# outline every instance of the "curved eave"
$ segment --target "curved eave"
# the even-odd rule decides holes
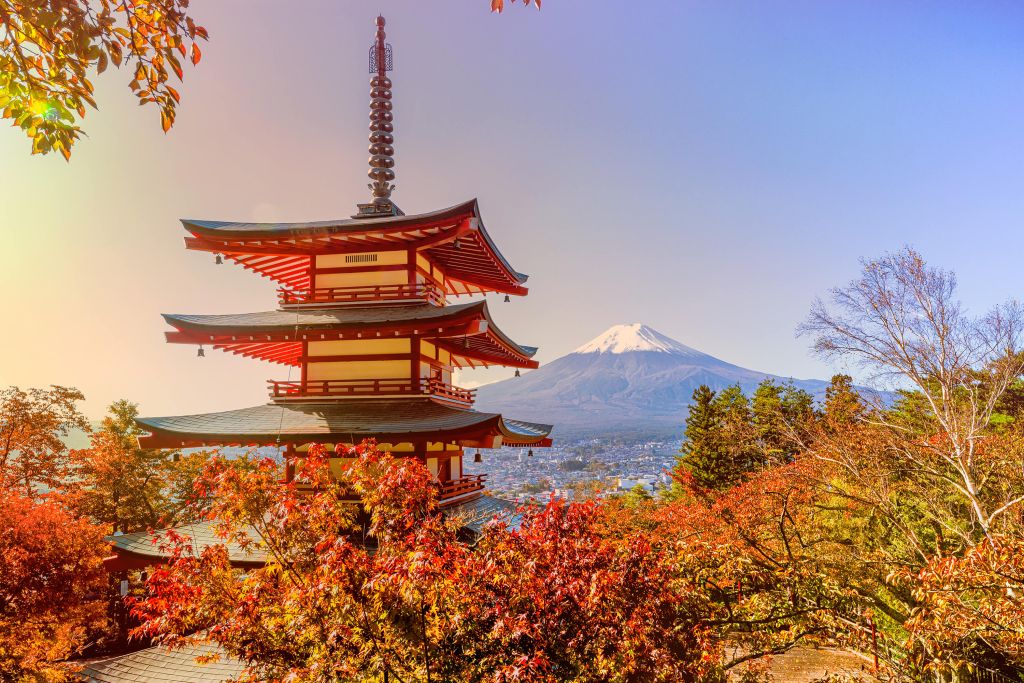
[[[506,446],[531,446],[546,447],[552,444],[550,434],[554,425],[527,422],[525,421],[502,418],[500,427],[502,431],[502,443]]]
[[[169,448],[234,445],[253,446],[287,443],[355,443],[370,437],[389,443],[456,442],[475,447],[488,447],[511,440],[515,443],[538,443],[547,438],[551,426],[503,419],[501,415],[450,407],[427,398],[409,399],[367,399],[295,404],[269,404],[226,412],[135,419],[139,426],[151,434],[137,439],[142,448]]]
[[[204,237],[242,242],[285,238],[298,239],[329,236],[339,234],[377,233],[381,234],[398,233],[444,226],[465,218],[478,217],[479,212],[476,198],[453,206],[427,213],[375,218],[353,218],[312,222],[289,222],[262,223],[181,219],[186,230],[198,237]]]
[[[277,311],[232,315],[198,315],[164,314],[164,319],[176,331],[165,333],[170,343],[206,344],[250,357],[296,366],[301,356],[301,342],[343,339],[368,339],[415,335],[431,341],[459,357],[468,359],[470,364],[533,368],[538,366],[532,359],[538,349],[514,342],[494,324],[486,300],[440,308],[426,304],[398,307],[373,307]]]
[[[429,255],[445,269],[453,295],[492,291],[525,296],[528,276],[515,270],[497,247],[484,226],[477,200],[473,200],[431,213],[370,219],[358,219],[297,223],[255,223],[183,219],[182,224],[192,237],[185,239],[188,249],[221,253],[245,267],[291,287],[308,287],[309,258],[315,254],[418,249]],[[462,246],[457,250],[454,245],[458,237]]]

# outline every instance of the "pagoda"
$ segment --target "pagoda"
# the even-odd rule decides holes
[[[496,325],[485,299],[455,304],[449,299],[467,295],[525,296],[527,276],[514,269],[500,252],[484,226],[477,200],[426,213],[407,215],[392,201],[395,175],[390,44],[385,43],[384,17],[376,18],[376,39],[370,50],[370,200],[348,218],[304,223],[261,223],[183,219],[186,249],[212,253],[217,263],[232,262],[279,284],[277,308],[263,312],[222,315],[166,315],[168,343],[197,345],[199,357],[211,348],[274,363],[287,370],[282,377],[268,380],[269,401],[253,407],[223,412],[137,419],[147,434],[138,440],[143,448],[276,447],[284,454],[286,479],[294,475],[296,462],[313,443],[344,447],[374,438],[382,450],[423,461],[436,480],[440,511],[458,519],[468,533],[477,533],[497,514],[514,514],[514,505],[485,494],[485,475],[466,475],[462,466],[468,449],[549,446],[551,427],[473,410],[474,391],[453,385],[455,369],[494,366],[534,369],[536,349],[515,342]],[[155,534],[140,532],[109,537],[115,554],[106,561],[112,573],[141,569],[168,559],[158,539],[166,530]],[[151,649],[88,667],[86,680],[120,681],[118,671],[157,676],[162,656]],[[196,549],[220,542],[209,523],[196,523],[173,530],[189,538]],[[229,558],[240,569],[262,566],[266,560],[258,548],[228,545]]]
[[[494,293],[507,297],[527,295],[526,278],[508,263],[486,231],[476,200],[428,213],[405,215],[392,200],[395,175],[390,44],[385,43],[384,18],[377,18],[376,40],[370,51],[371,79],[369,185],[373,197],[350,218],[304,223],[262,223],[184,220],[186,248],[209,253],[279,283],[276,310],[228,315],[166,315],[168,343],[197,345],[201,356],[207,347],[271,362],[287,368],[287,377],[268,381],[270,401],[260,406],[218,413],[138,419],[139,425],[151,434],[139,440],[145,448],[224,446],[281,446],[289,462],[313,442],[353,445],[371,437],[392,454],[420,458],[437,479],[442,508],[481,495],[485,476],[464,476],[462,464],[466,448],[549,445],[550,426],[523,422],[473,410],[474,391],[452,385],[455,369],[501,365],[518,369],[536,368],[535,348],[516,343],[496,325],[485,299],[456,305],[450,297]]]

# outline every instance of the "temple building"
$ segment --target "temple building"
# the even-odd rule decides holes
[[[465,295],[525,296],[527,276],[512,268],[487,232],[476,200],[426,213],[405,215],[392,200],[395,176],[390,45],[385,42],[384,18],[378,17],[375,43],[370,47],[370,199],[349,218],[305,223],[265,223],[183,220],[186,248],[210,253],[218,263],[233,262],[280,285],[277,307],[271,311],[225,315],[166,315],[168,343],[197,345],[198,356],[216,349],[280,365],[281,375],[268,381],[269,403],[223,412],[137,419],[148,435],[139,439],[144,448],[278,446],[285,458],[287,477],[310,444],[354,445],[373,437],[384,451],[422,460],[436,479],[442,512],[458,519],[473,534],[497,514],[513,514],[513,504],[485,495],[485,475],[466,476],[462,467],[468,449],[548,446],[551,427],[473,410],[474,392],[453,385],[454,370],[497,365],[523,369],[536,368],[535,348],[517,343],[498,327],[485,300],[454,304],[449,299]],[[163,680],[219,681],[235,666],[208,668],[187,663],[193,659],[153,648],[90,665],[82,676],[92,681]],[[107,563],[112,572],[140,569],[166,559],[152,533],[139,533],[110,537],[115,554]],[[208,524],[196,524],[174,530],[193,539],[196,549],[218,541]],[[264,561],[258,550],[228,547],[232,562],[241,568],[260,566]],[[160,670],[173,659],[173,672]]]

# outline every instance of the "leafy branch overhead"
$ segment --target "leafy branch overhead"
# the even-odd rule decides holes
[[[500,13],[504,10],[505,4],[505,0],[491,0],[491,12]],[[522,0],[522,3],[527,6],[533,4],[537,9],[541,9],[541,0]],[[516,0],[511,0],[514,5]]]
[[[86,105],[97,108],[90,73],[103,73],[110,65],[132,69],[131,88],[141,104],[156,104],[165,133],[173,125],[180,94],[170,83],[172,73],[179,82],[183,79],[185,63],[197,64],[203,55],[197,41],[208,39],[207,31],[188,15],[189,0],[0,0],[0,112],[32,140],[32,154],[59,152],[68,160],[73,146],[83,132],[78,123],[86,114]]]

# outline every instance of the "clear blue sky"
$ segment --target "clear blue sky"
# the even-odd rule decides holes
[[[263,380],[286,376],[282,369],[214,353],[199,361],[193,348],[163,344],[161,312],[228,312],[271,308],[274,287],[233,266],[215,267],[208,256],[184,251],[178,218],[309,220],[347,216],[365,196],[367,57],[377,11],[385,13],[395,54],[397,201],[407,212],[427,211],[479,196],[488,227],[515,267],[531,274],[531,296],[496,306],[500,326],[520,342],[540,345],[542,362],[564,354],[615,323],[641,321],[696,348],[754,369],[801,377],[826,377],[832,370],[813,359],[793,331],[815,295],[854,276],[858,259],[912,244],[933,262],[959,272],[964,301],[977,310],[1024,292],[1019,263],[1024,237],[1024,6],[1017,2],[546,1],[541,12],[515,5],[502,16],[488,14],[486,0],[343,2],[332,0],[194,0],[193,9],[212,34],[199,68],[187,72],[178,124],[169,136],[160,134],[156,112],[135,106],[126,87],[127,73],[109,72],[98,79],[101,110],[86,118],[88,134],[68,166],[58,157],[29,157],[27,142],[14,130],[0,130],[0,276],[9,323],[0,339],[0,385],[73,384],[85,390],[93,417],[116,397],[138,400],[147,415],[253,406],[265,400]]]

